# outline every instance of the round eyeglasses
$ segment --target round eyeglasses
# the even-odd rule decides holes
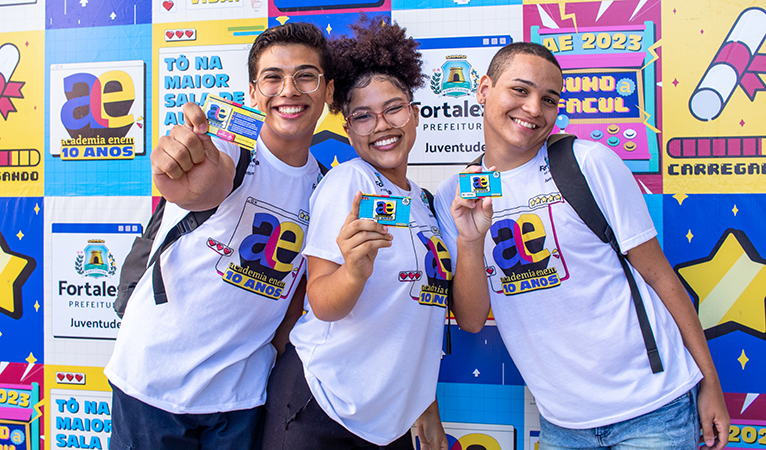
[[[285,78],[291,78],[294,86],[300,93],[307,94],[315,92],[319,87],[323,74],[313,69],[304,69],[296,71],[292,76],[284,76],[275,72],[265,72],[260,75],[256,81],[257,88],[261,94],[267,97],[275,97],[281,94],[285,86]]]
[[[346,120],[350,128],[359,136],[367,136],[373,133],[377,125],[377,118],[381,117],[391,126],[395,128],[402,128],[410,121],[412,108],[411,103],[396,103],[389,106],[379,113],[365,110],[358,111],[346,117]]]

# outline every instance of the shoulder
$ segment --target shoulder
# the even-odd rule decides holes
[[[435,193],[435,197],[438,199],[445,199],[451,202],[455,195],[456,187],[458,183],[459,174],[455,173],[444,180],[440,183]]]
[[[626,167],[621,158],[612,150],[608,147],[600,143],[583,139],[575,139],[573,146],[575,156],[581,167],[585,169],[586,167],[597,168],[605,167],[610,168],[615,166],[622,167]]]

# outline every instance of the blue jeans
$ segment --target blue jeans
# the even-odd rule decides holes
[[[264,406],[251,409],[205,414],[174,414],[154,407],[129,396],[110,383],[113,391],[112,408],[112,433],[110,441],[110,450],[128,450],[132,449],[161,450],[254,450],[260,449],[260,427]]]
[[[660,408],[638,417],[606,426],[586,429],[569,429],[557,426],[540,417],[540,450],[568,450],[572,449],[585,450],[607,449],[616,450],[635,450],[639,449],[656,450],[697,450],[699,446],[700,427],[696,401],[697,387],[693,389]]]

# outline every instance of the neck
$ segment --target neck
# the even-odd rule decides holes
[[[408,192],[411,188],[406,176],[406,163],[403,167],[399,167],[386,169],[380,168],[373,166],[378,172],[394,184],[401,189]]]
[[[302,167],[307,163],[309,150],[313,135],[301,136],[287,138],[276,135],[265,123],[261,130],[260,136],[266,146],[271,152],[276,157],[286,164],[295,167]]]
[[[483,165],[488,168],[493,167],[498,171],[502,172],[514,169],[523,165],[535,158],[537,154],[542,147],[541,145],[534,149],[520,150],[506,146],[487,145],[483,161]]]

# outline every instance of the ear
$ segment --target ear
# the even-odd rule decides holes
[[[492,86],[492,82],[491,78],[487,75],[483,75],[480,79],[478,88],[477,89],[477,99],[478,103],[482,104],[482,105],[486,103],[488,92]]]
[[[249,90],[250,106],[252,107],[260,110],[257,105],[258,97],[258,92],[255,83],[251,82],[249,84]],[[266,111],[261,111],[264,112]]]
[[[327,83],[327,87],[325,95],[325,103],[330,104],[334,103],[333,102],[334,88],[334,80],[329,80]]]
[[[419,124],[419,106],[417,105],[412,105],[412,113],[414,116],[413,118],[415,127],[417,128]]]

